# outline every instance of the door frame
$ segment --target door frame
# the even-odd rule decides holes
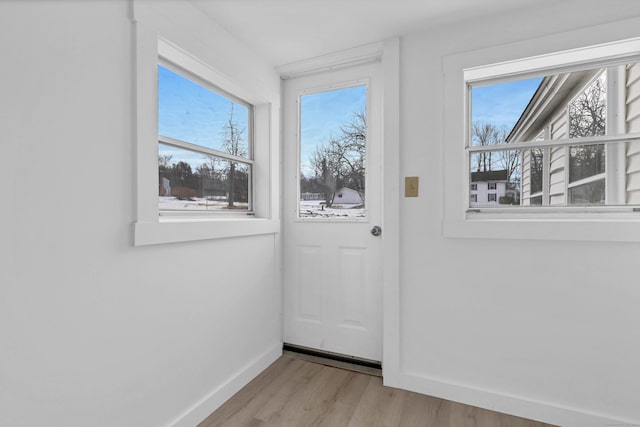
[[[383,162],[382,191],[382,215],[384,226],[382,237],[382,266],[383,272],[382,287],[382,362],[384,385],[397,386],[401,384],[400,353],[400,272],[399,268],[400,228],[400,136],[400,38],[394,38],[381,42],[367,45],[282,66],[276,69],[283,80],[333,69],[352,66],[361,63],[380,61],[382,66],[382,127],[382,158]],[[281,159],[283,142],[281,138]]]

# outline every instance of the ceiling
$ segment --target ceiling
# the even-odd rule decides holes
[[[279,66],[409,33],[425,28],[444,25],[496,14],[514,11],[535,5],[547,4],[564,0],[270,0],[191,0],[198,8],[261,55],[274,66]]]

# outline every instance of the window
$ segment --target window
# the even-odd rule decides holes
[[[494,193],[489,193],[488,196],[488,202],[496,202],[497,200],[497,195]]]
[[[478,201],[478,195],[476,194],[472,194],[471,193],[470,198],[471,203],[477,203]]]
[[[271,199],[279,192],[278,149],[280,114],[280,79],[270,66],[258,59],[247,49],[237,46],[233,56],[227,55],[227,40],[197,40],[190,36],[189,19],[170,22],[154,7],[140,1],[134,11],[141,24],[136,28],[136,219],[134,225],[134,245],[144,245],[278,233],[279,229],[279,205]],[[180,34],[181,47],[163,38],[158,34]]]
[[[521,41],[517,46],[497,46],[448,56],[443,60],[445,97],[444,102],[444,235],[448,237],[565,240],[640,241],[640,184],[640,171],[634,166],[640,159],[640,113],[640,77],[640,38],[587,46],[578,45],[580,37],[591,40],[602,39],[603,33],[588,35],[585,31],[578,30],[557,36],[557,45],[575,48],[566,51],[541,53],[540,48],[551,46],[546,38]],[[481,183],[476,174],[498,173],[506,175],[504,191],[499,179],[489,180],[498,183],[497,202],[486,205],[471,204],[471,183]],[[580,112],[576,100],[582,100],[604,108],[604,136],[597,126],[599,117]],[[577,131],[591,127],[590,136],[580,136]],[[613,37],[617,29],[611,24],[606,37]],[[599,96],[591,95],[604,87]],[[492,123],[484,133],[485,123]]]
[[[636,75],[640,70],[640,62],[615,61],[596,67],[582,66],[566,71],[548,71],[538,77],[513,78],[506,82],[489,80],[470,84],[471,113],[468,117],[471,134],[469,138],[469,159],[470,181],[476,181],[474,170],[506,174],[506,185],[515,197],[507,198],[500,197],[500,205],[540,207],[585,207],[638,205],[640,201],[640,189],[628,183],[640,177],[640,173],[629,167],[640,160],[633,147],[640,146],[640,137],[626,133],[626,129],[640,129],[640,116],[628,112],[640,107],[640,83]],[[488,182],[488,190],[497,190],[496,182]],[[507,106],[503,101],[505,97],[519,102],[513,101]]]
[[[477,185],[476,183],[472,183],[470,189],[472,191],[477,191]]]
[[[179,211],[217,212],[226,211],[251,211],[252,165],[252,124],[253,106],[225,93],[211,85],[184,72],[178,72],[176,66],[165,62],[158,66],[158,124],[159,213],[163,214]]]

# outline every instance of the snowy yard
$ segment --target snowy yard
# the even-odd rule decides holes
[[[299,216],[305,218],[365,218],[366,214],[366,210],[362,205],[346,204],[335,204],[330,208],[326,208],[323,201],[315,200],[301,200],[299,207]]]
[[[226,210],[228,205],[226,199],[222,200],[213,200],[205,198],[201,198],[195,197],[190,200],[179,200],[175,197],[159,196],[159,210],[197,210],[201,211],[222,210]],[[234,205],[236,210],[248,210],[248,204],[246,203],[235,202]]]

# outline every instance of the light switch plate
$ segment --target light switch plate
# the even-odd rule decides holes
[[[405,177],[405,197],[418,197],[419,191],[419,178],[417,177]]]

